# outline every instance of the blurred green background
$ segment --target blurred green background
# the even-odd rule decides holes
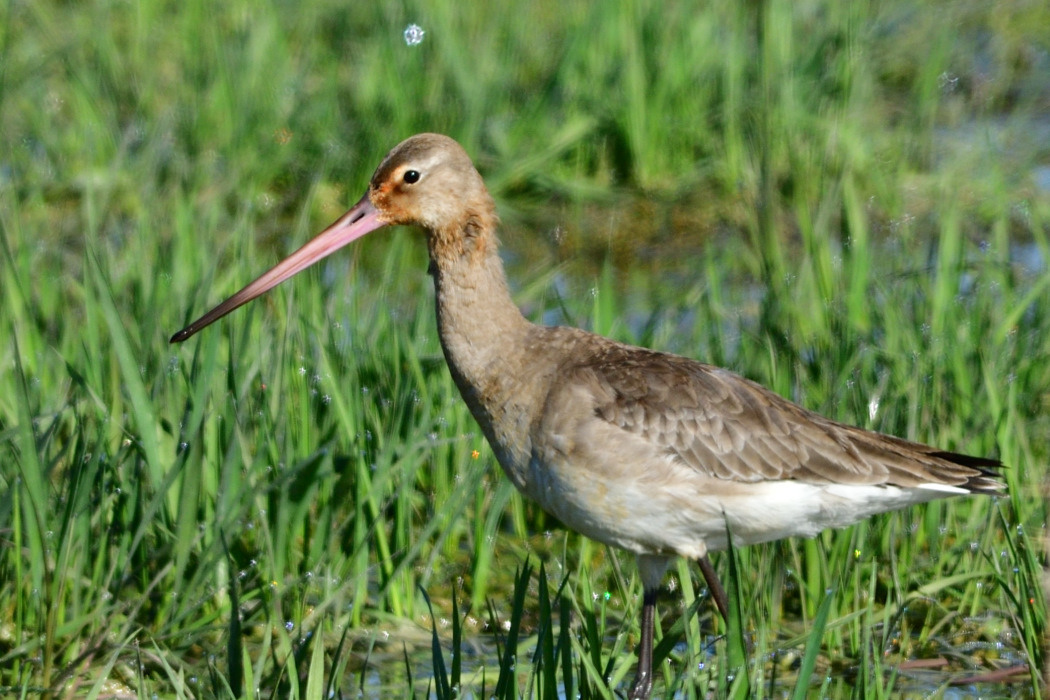
[[[11,1],[0,5],[0,245],[0,616],[0,689],[17,697],[307,697],[451,692],[440,681],[448,657],[456,689],[481,695],[606,697],[633,669],[639,587],[630,558],[569,534],[512,491],[451,384],[435,335],[425,250],[417,233],[397,230],[371,237],[177,348],[167,337],[281,258],[355,202],[385,151],[416,131],[447,132],[469,151],[499,203],[511,288],[533,320],[571,324],[726,366],[835,419],[1006,461],[1009,496],[931,504],[819,537],[740,550],[738,586],[753,647],[735,662],[708,603],[685,615],[700,580],[682,564],[660,603],[667,636],[657,695],[928,696],[950,682],[1015,668],[1011,683],[963,684],[986,696],[1039,697],[1047,608],[1042,594],[1050,395],[1050,4],[1028,0],[998,2],[486,3]],[[528,559],[544,561],[545,578],[515,578]],[[893,669],[928,659],[944,662],[926,675]],[[415,46],[403,34],[414,23],[426,33]]]

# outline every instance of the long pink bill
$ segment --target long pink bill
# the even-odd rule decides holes
[[[171,337],[170,342],[175,343],[184,341],[205,327],[358,238],[386,225],[366,194],[358,203],[339,219],[299,249],[225,301]]]

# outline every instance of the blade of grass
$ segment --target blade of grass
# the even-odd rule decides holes
[[[825,594],[812,621],[809,635],[792,695],[793,700],[803,700],[808,697],[812,679],[816,666],[817,660],[822,648],[823,638],[834,594],[834,590],[828,590]]]
[[[437,630],[437,622],[430,599],[425,590],[421,586],[419,589],[426,603],[431,622],[431,652],[435,686],[435,693],[438,700],[449,700],[453,697],[440,640]]]

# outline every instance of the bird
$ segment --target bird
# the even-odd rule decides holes
[[[575,327],[538,325],[526,319],[512,299],[499,252],[499,221],[494,201],[464,147],[448,136],[423,132],[402,141],[383,158],[360,201],[325,230],[247,286],[171,337],[171,343],[183,342],[203,328],[356,239],[386,226],[405,225],[423,229],[428,249],[440,342],[451,376],[513,486],[572,531],[635,555],[643,591],[636,674],[627,696],[633,700],[649,699],[653,685],[652,648],[657,593],[669,564],[678,556],[698,561],[720,614],[728,620],[728,599],[707,555],[712,552],[795,536],[811,537],[828,528],[841,528],[875,514],[954,495],[1000,493],[1005,489],[998,459],[969,456],[840,423],[806,409],[733,372],[678,355],[625,344]]]

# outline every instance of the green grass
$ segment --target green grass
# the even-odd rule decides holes
[[[417,233],[396,230],[368,239],[177,348],[168,336],[273,263],[355,201],[383,152],[411,133],[428,129],[456,136],[475,158],[500,204],[515,296],[533,319],[571,324],[727,366],[836,419],[1005,461],[1008,496],[931,504],[816,537],[754,547],[715,557],[741,611],[751,647],[715,619],[699,578],[682,562],[662,595],[656,696],[925,697],[950,679],[1017,663],[1029,667],[1020,682],[980,685],[982,696],[1043,697],[1037,679],[1046,660],[1045,533],[1050,392],[1050,198],[1033,174],[1048,163],[1048,9],[1041,4],[799,3],[488,3],[262,4],[238,0],[225,3],[7,3],[0,5],[0,339],[0,487],[0,687],[10,696],[306,697],[473,692],[478,697],[609,697],[632,678],[640,593],[631,558],[565,532],[512,491],[450,381],[437,341],[424,248]],[[898,666],[919,659],[949,659],[949,668],[927,676]],[[428,31],[422,45],[406,47],[400,32],[413,21]]]

